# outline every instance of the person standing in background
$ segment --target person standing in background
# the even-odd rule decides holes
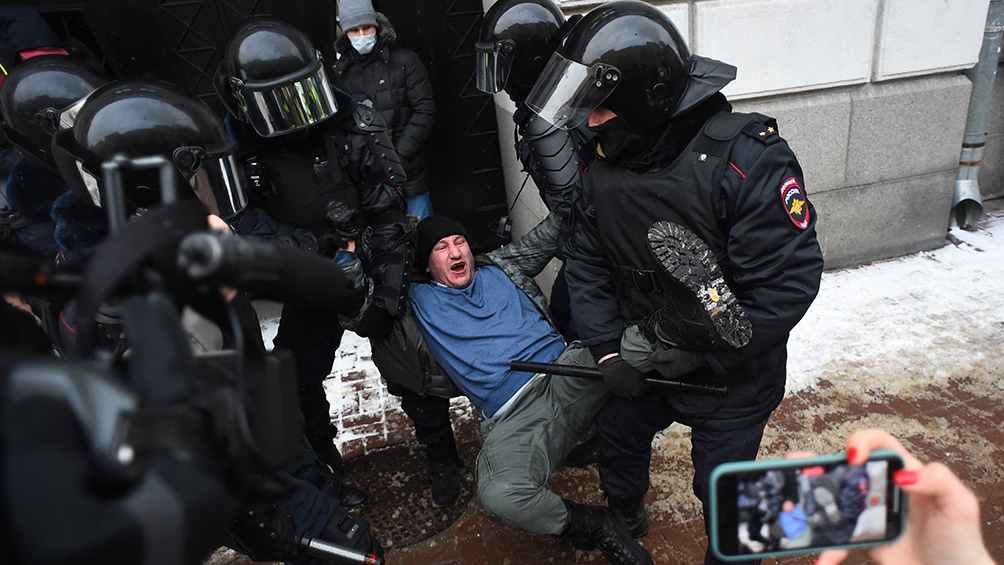
[[[382,14],[376,12],[370,0],[339,0],[338,5],[338,22],[343,35],[339,36],[334,45],[337,56],[333,69],[332,82],[339,88],[352,95],[356,101],[377,111],[391,129],[394,146],[404,165],[407,180],[404,185],[408,203],[408,213],[421,219],[433,213],[424,148],[435,123],[436,111],[432,88],[426,68],[414,52],[397,45],[397,35],[389,20]]]

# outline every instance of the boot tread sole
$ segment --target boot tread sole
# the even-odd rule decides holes
[[[748,344],[752,336],[752,327],[744,310],[726,283],[712,251],[702,239],[688,229],[669,221],[659,221],[648,229],[648,242],[651,252],[667,273],[686,287],[699,302],[718,335],[733,348],[739,348]]]

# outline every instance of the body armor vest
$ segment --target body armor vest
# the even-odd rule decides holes
[[[340,138],[329,132],[324,132],[323,141],[316,138],[298,145],[283,142],[279,150],[263,152],[257,159],[267,180],[260,188],[263,206],[270,215],[280,222],[299,228],[304,228],[318,235],[331,233],[332,225],[324,219],[326,207],[331,201],[341,201],[356,209],[360,207],[357,189],[345,176],[339,164],[339,155],[335,154],[342,145]]]
[[[770,119],[757,114],[721,113],[712,117],[681,154],[665,168],[644,172],[629,171],[602,160],[595,161],[585,176],[587,190],[592,192],[594,209],[603,211],[597,218],[598,235],[614,270],[618,300],[624,310],[622,314],[629,323],[637,322],[645,315],[662,306],[662,285],[669,282],[668,276],[649,250],[646,231],[657,221],[668,220],[688,228],[705,241],[714,254],[727,280],[731,284],[731,275],[726,255],[727,236],[724,197],[721,186],[731,148],[747,126],[754,122]]]

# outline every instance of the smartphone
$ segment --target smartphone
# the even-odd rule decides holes
[[[712,471],[710,499],[710,542],[713,553],[725,561],[746,560],[800,553],[816,552],[832,548],[853,548],[887,543],[899,538],[905,526],[905,496],[892,480],[893,474],[904,467],[902,458],[892,450],[878,450],[871,453],[868,461],[862,466],[848,465],[845,454],[796,459],[786,459],[725,463]]]

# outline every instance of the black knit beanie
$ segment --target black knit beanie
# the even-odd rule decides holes
[[[432,215],[427,217],[420,221],[417,227],[417,244],[415,261],[420,270],[424,271],[428,266],[429,257],[436,244],[443,238],[455,235],[461,235],[469,239],[466,231],[462,224],[445,216]]]

